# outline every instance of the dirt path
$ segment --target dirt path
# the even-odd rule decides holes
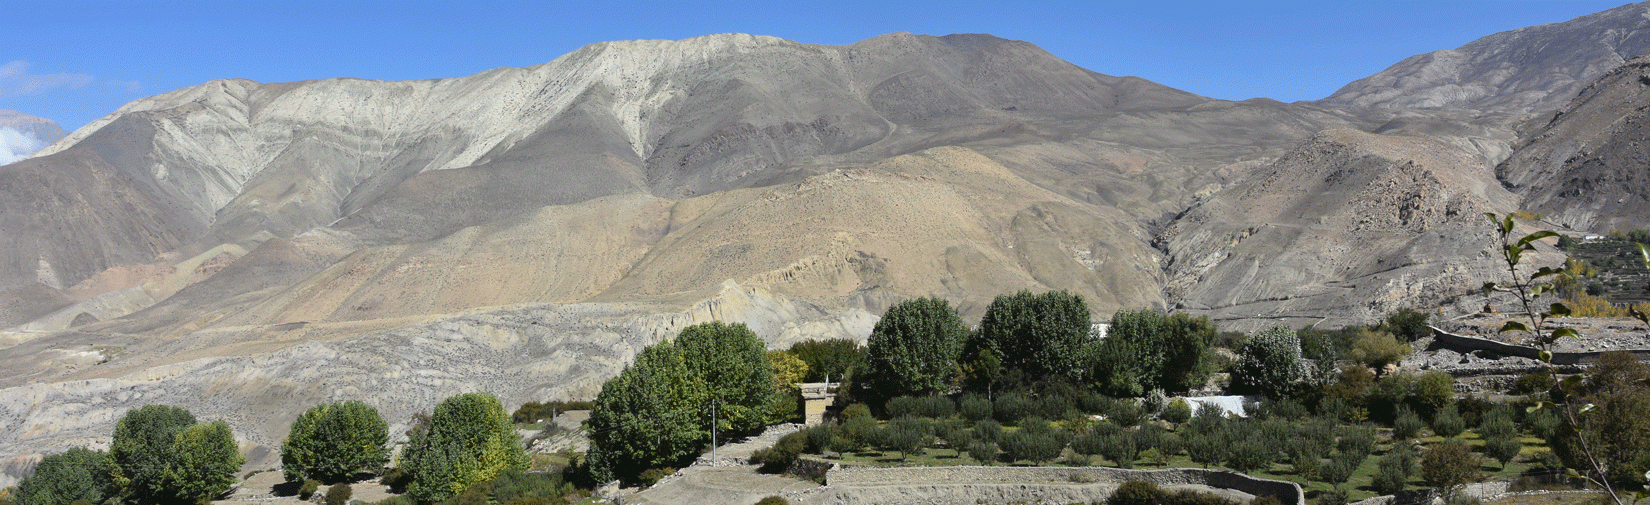
[[[644,490],[620,493],[617,501],[624,504],[655,504],[662,505],[695,504],[703,505],[716,504],[749,505],[767,496],[821,488],[818,484],[789,477],[757,473],[757,465],[748,464],[749,457],[756,450],[772,446],[780,437],[799,430],[802,426],[793,424],[772,427],[760,435],[717,448],[714,466],[709,453],[702,455],[698,461]]]

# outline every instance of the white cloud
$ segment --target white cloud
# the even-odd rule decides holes
[[[20,132],[8,127],[0,128],[0,165],[9,164],[22,159],[35,152],[46,147],[46,143],[37,138],[33,134]]]
[[[15,60],[0,66],[0,97],[38,95],[54,88],[64,87],[79,88],[93,82],[93,76],[86,74],[55,73],[51,74],[28,74],[28,62]]]

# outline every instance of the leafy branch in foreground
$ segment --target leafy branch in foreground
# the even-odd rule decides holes
[[[1540,359],[1548,365],[1550,374],[1558,373],[1552,362],[1551,346],[1561,338],[1580,338],[1572,328],[1558,328],[1546,333],[1544,325],[1548,318],[1568,316],[1571,310],[1561,303],[1552,303],[1547,311],[1537,312],[1536,301],[1543,293],[1552,291],[1553,285],[1540,279],[1568,275],[1564,268],[1541,267],[1527,277],[1522,277],[1518,268],[1524,253],[1535,251],[1535,241],[1560,235],[1550,230],[1537,231],[1513,241],[1514,222],[1512,215],[1502,217],[1492,213],[1484,213],[1496,226],[1501,242],[1501,254],[1512,280],[1504,284],[1486,283],[1483,288],[1487,297],[1493,290],[1502,290],[1514,293],[1523,307],[1530,324],[1508,319],[1499,332],[1520,331],[1530,333],[1538,346]],[[1591,475],[1582,477],[1601,486],[1617,505],[1627,504],[1613,486],[1604,461],[1600,458],[1589,437],[1580,429],[1582,417],[1594,412],[1596,406],[1588,404],[1579,407],[1575,405],[1584,377],[1578,373],[1559,382],[1556,386],[1563,402],[1562,408],[1550,401],[1543,401],[1530,408],[1532,412],[1549,407],[1560,412],[1572,429],[1568,435],[1572,435]],[[1650,269],[1650,251],[1640,244],[1640,251],[1644,258],[1646,267]],[[1635,313],[1635,317],[1650,324],[1650,318]]]

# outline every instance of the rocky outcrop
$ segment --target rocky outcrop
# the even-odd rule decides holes
[[[1483,37],[1460,47],[1412,56],[1372,76],[1352,82],[1318,103],[1342,107],[1437,108],[1518,113],[1551,111],[1564,105],[1594,79],[1631,58],[1650,51],[1650,3],[1636,3],[1562,22],[1512,30]]]

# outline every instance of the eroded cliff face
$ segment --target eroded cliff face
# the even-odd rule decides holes
[[[1197,206],[1158,237],[1168,254],[1168,297],[1185,308],[1210,314],[1217,320],[1254,318],[1243,325],[1320,323],[1333,327],[1374,319],[1402,307],[1433,306],[1445,298],[1467,292],[1493,276],[1492,230],[1482,212],[1508,212],[1518,199],[1500,187],[1481,158],[1456,147],[1421,137],[1371,134],[1352,130],[1330,130],[1320,133],[1243,182]]]

